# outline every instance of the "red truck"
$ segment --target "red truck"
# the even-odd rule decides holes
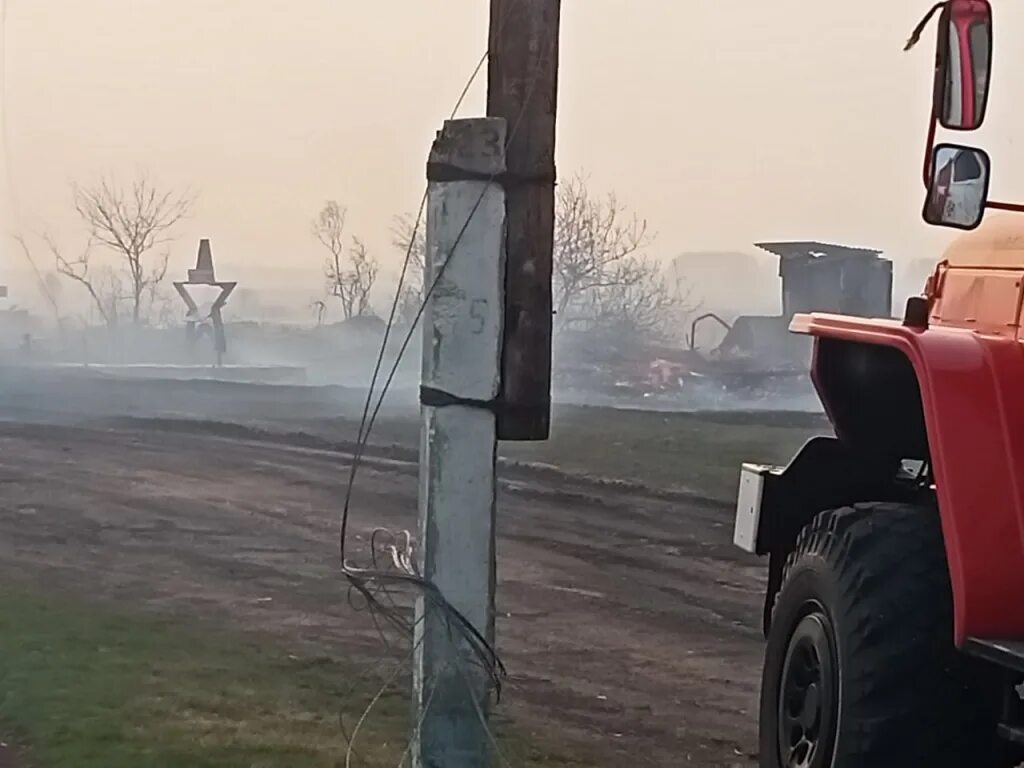
[[[1024,230],[1014,216],[982,222],[986,209],[1024,212],[1024,205],[988,200],[991,160],[980,148],[935,142],[936,126],[966,132],[982,125],[988,96],[993,34],[992,11],[986,0],[949,0],[935,6],[939,21],[934,88],[924,173],[927,190],[923,217],[932,224],[969,230],[942,255],[921,296],[910,298],[902,320],[812,314],[795,316],[790,330],[814,337],[812,378],[835,435],[811,439],[786,467],[743,465],[734,540],[744,550],[769,557],[763,621],[767,640],[760,703],[760,765],[766,768],[987,768],[1016,766],[1024,759],[1024,355]],[[948,203],[957,179],[957,204]]]

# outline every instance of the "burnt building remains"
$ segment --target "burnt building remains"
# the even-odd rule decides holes
[[[685,350],[672,345],[641,344],[615,345],[602,338],[581,338],[557,355],[556,384],[562,392],[578,391],[616,396],[688,396],[693,404],[729,402],[763,403],[775,397],[777,402],[813,402],[814,396],[808,376],[812,339],[788,332],[794,314],[820,312],[890,318],[892,298],[892,264],[876,250],[805,241],[799,242],[758,243],[758,247],[778,257],[783,309],[779,315],[740,316],[731,324],[711,311],[692,319]],[[698,328],[725,328],[724,342],[714,348],[698,348]]]

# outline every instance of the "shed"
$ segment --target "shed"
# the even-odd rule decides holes
[[[784,242],[756,243],[756,247],[780,257],[779,274],[782,280],[783,300],[783,315],[787,320],[797,313],[828,312],[867,317],[892,317],[892,262],[882,257],[879,250],[811,241]]]

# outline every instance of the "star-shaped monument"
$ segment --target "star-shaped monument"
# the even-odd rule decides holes
[[[185,318],[189,342],[195,344],[204,333],[212,333],[217,359],[217,367],[222,364],[227,347],[221,311],[237,284],[235,281],[225,282],[216,279],[209,239],[201,239],[195,269],[188,270],[188,280],[174,282],[175,288],[187,306]],[[220,288],[221,292],[205,315],[200,312],[198,304],[189,292],[189,286],[212,286]]]

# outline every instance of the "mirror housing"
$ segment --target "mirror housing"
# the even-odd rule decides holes
[[[949,144],[939,144],[933,149],[928,189],[922,217],[929,224],[967,230],[975,229],[982,221],[988,196],[991,167],[990,159],[986,152],[978,148]]]
[[[943,128],[954,130],[974,130],[983,124],[987,105],[992,57],[992,15],[989,0],[948,0],[940,17],[934,93],[934,112]]]

